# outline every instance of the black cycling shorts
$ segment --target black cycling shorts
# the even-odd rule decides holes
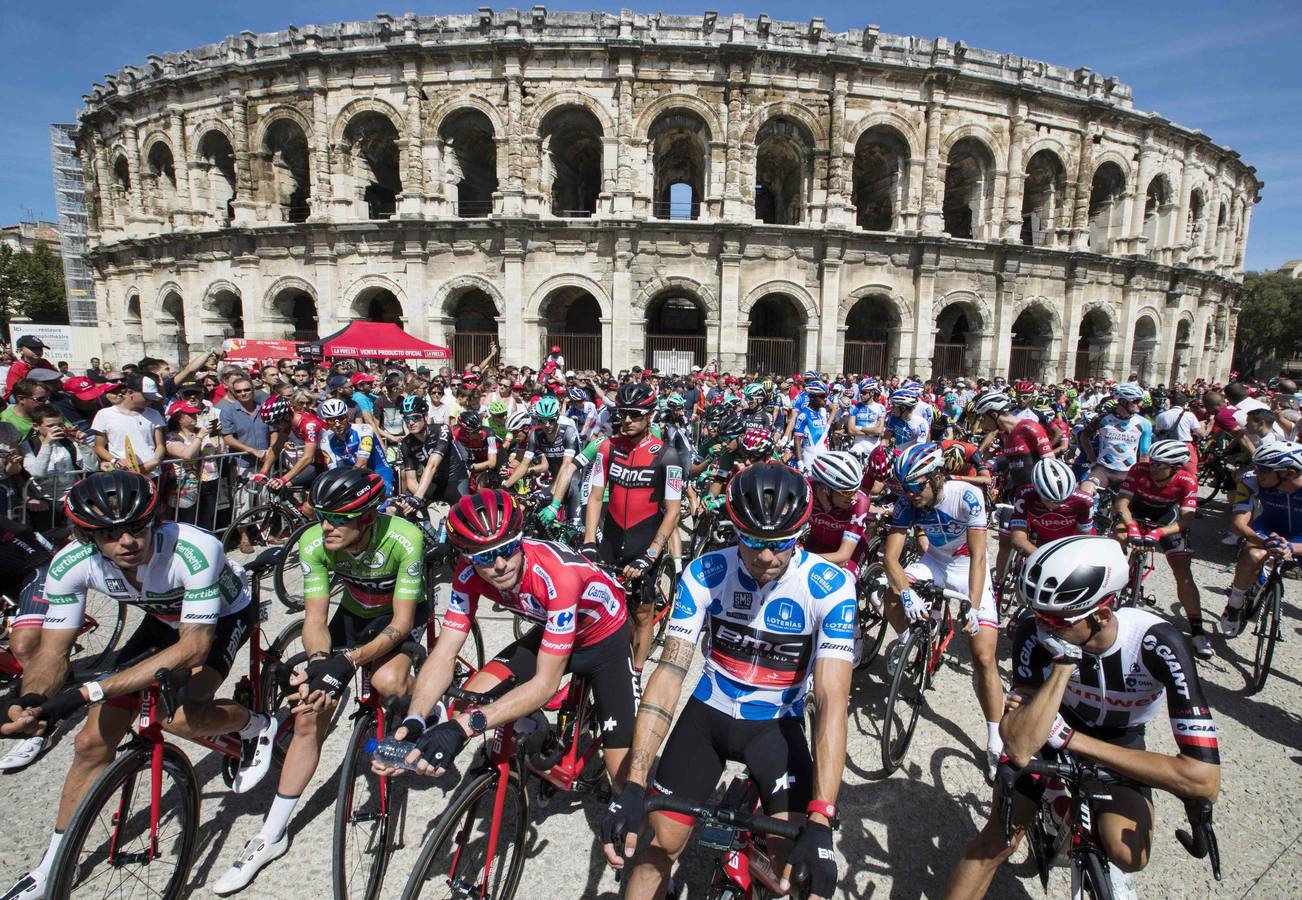
[[[1140,727],[1126,730],[1113,730],[1103,733],[1082,728],[1081,732],[1125,749],[1146,750],[1144,729]],[[1014,783],[1014,791],[1026,797],[1038,805],[1046,786],[1046,778],[1030,774],[1021,774]],[[1151,787],[1127,778],[1120,778],[1118,786],[1126,787],[1138,792],[1152,805],[1153,791]],[[1059,754],[1046,744],[1037,755],[1038,758],[1057,761]]]
[[[566,672],[585,677],[593,693],[596,717],[603,725],[603,746],[612,749],[631,748],[637,707],[638,681],[632,666],[630,625],[626,622],[619,630],[592,646],[573,649]],[[544,629],[540,624],[497,654],[493,661],[508,668],[518,684],[533,678]]]
[[[368,618],[358,616],[341,606],[336,611],[328,625],[332,648],[336,650],[359,648],[375,638],[393,621],[393,610]],[[425,599],[416,604],[411,638],[418,640],[423,634],[429,619],[429,603]]]
[[[435,480],[430,486],[424,499],[430,502],[443,502],[450,506],[454,504],[462,497],[470,493],[470,483],[468,479],[457,481]]]
[[[656,770],[652,786],[660,793],[675,796],[690,802],[702,803],[708,800],[715,789],[728,761],[743,762],[756,785],[764,812],[769,816],[789,812],[803,814],[813,796],[813,764],[801,717],[793,716],[767,720],[738,720],[693,697],[688,701],[670,733]],[[675,814],[665,813],[677,821],[687,821]]]
[[[251,601],[244,609],[218,619],[210,648],[203,664],[207,668],[217,671],[223,680],[229,675],[239,651],[249,639],[257,622],[258,605]],[[129,661],[136,662],[138,658],[158,652],[176,643],[179,638],[179,630],[147,614],[136,630],[118,652],[116,659],[119,666]]]

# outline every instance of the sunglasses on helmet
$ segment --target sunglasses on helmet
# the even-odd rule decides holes
[[[517,538],[507,543],[475,554],[466,554],[472,565],[485,567],[493,565],[499,559],[510,558],[520,549],[523,539]]]
[[[738,539],[740,543],[750,549],[758,551],[770,550],[775,553],[784,552],[793,548],[799,541],[800,533],[787,538],[781,539],[767,539],[750,536],[738,533]]]

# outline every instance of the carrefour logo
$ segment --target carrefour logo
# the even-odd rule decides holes
[[[772,601],[766,606],[764,613],[765,626],[770,630],[783,633],[802,633],[805,629],[805,612],[794,599],[785,598]]]
[[[574,623],[575,617],[572,610],[566,610],[553,613],[550,624],[552,630],[564,632],[570,630]]]
[[[845,573],[840,569],[829,564],[820,564],[813,567],[809,577],[809,584],[811,592],[816,598],[821,599],[826,597],[839,588],[845,583]]]

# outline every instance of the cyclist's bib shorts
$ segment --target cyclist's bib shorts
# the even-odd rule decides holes
[[[967,594],[969,589],[970,557],[965,555],[956,556],[947,562],[925,553],[922,557],[905,568],[905,573],[911,580],[930,580],[940,587]],[[998,610],[989,577],[985,581],[977,613],[980,626],[994,629],[998,628]]]

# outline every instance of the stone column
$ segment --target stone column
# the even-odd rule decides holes
[[[1079,251],[1089,250],[1089,202],[1092,190],[1093,174],[1093,137],[1096,124],[1086,115],[1081,127],[1079,149],[1079,155],[1072,209],[1071,223],[1070,248]]]
[[[1060,383],[1063,379],[1074,378],[1082,317],[1081,313],[1085,288],[1088,280],[1081,267],[1068,278],[1066,285],[1064,307],[1062,311],[1063,331],[1058,358],[1050,362],[1056,366],[1056,378]]]
[[[1153,161],[1151,152],[1152,136],[1151,130],[1145,130],[1141,146],[1134,188],[1132,192],[1133,202],[1130,212],[1130,220],[1128,232],[1124,237],[1129,241],[1130,252],[1142,255],[1146,250],[1146,240],[1143,235],[1144,212],[1148,182],[1151,178]]]
[[[622,52],[618,64],[617,96],[616,151],[616,169],[615,188],[611,211],[614,216],[627,217],[632,215],[634,206],[633,167],[631,158],[634,120],[633,99],[634,72],[631,56]]]
[[[1004,210],[1004,219],[1001,235],[1004,240],[1014,243],[1020,243],[1022,220],[1021,212],[1025,177],[1023,165],[1024,145],[1028,138],[1024,104],[1020,101],[1015,101],[1016,107],[1009,120],[1009,145],[1007,157],[1007,183]]]
[[[124,138],[126,143],[128,174],[130,183],[128,213],[127,223],[145,214],[145,208],[144,199],[145,193],[141,180],[141,167],[139,157],[139,147],[137,130],[134,125],[127,125],[124,129]]]
[[[927,101],[925,151],[922,179],[922,213],[919,229],[922,234],[943,234],[943,176],[940,155],[940,142],[944,116],[945,88],[934,78],[930,83],[930,97]]]
[[[406,111],[405,135],[402,141],[402,151],[406,170],[402,182],[403,189],[399,203],[399,218],[420,218],[423,212],[423,200],[425,192],[425,185],[422,149],[424,143],[423,112],[418,69],[415,63],[408,63],[404,74],[407,80],[405,97]]]
[[[248,123],[248,105],[245,93],[237,88],[230,92],[231,114],[231,124],[234,141],[233,151],[235,160],[237,190],[235,198],[232,202],[233,224],[238,227],[253,225],[257,218]]]
[[[1244,209],[1241,236],[1236,245],[1233,267],[1233,277],[1237,280],[1241,280],[1243,276],[1243,263],[1247,240],[1253,212],[1253,207],[1250,202]]]
[[[828,225],[847,226],[853,221],[853,210],[849,208],[844,176],[845,162],[846,73],[838,69],[834,73],[834,81],[829,108],[829,148],[826,211],[825,218]]]
[[[933,245],[922,248],[913,273],[914,291],[914,319],[915,325],[911,345],[906,348],[904,343],[905,339],[901,334],[901,353],[906,354],[904,370],[916,371],[923,379],[933,376],[932,366],[936,333],[934,306],[935,281],[939,271],[939,252]]]
[[[1014,309],[1016,298],[1016,279],[1015,274],[1004,272],[996,274],[996,291],[994,300],[991,357],[987,364],[995,376],[1008,376],[1010,366],[1012,327],[1015,320]]]
[[[313,72],[311,89],[312,103],[312,142],[311,153],[313,170],[310,174],[313,185],[311,193],[309,221],[330,221],[332,216],[333,185],[332,181],[327,88],[323,72]]]
[[[506,79],[507,93],[507,180],[505,188],[501,190],[503,202],[500,214],[508,216],[517,216],[523,214],[525,183],[522,119],[523,79],[521,61],[515,53],[510,53],[503,59],[503,73]]]
[[[606,355],[611,371],[630,366],[643,355],[645,324],[645,310],[639,312],[632,309],[632,279],[631,268],[633,257],[631,239],[626,235],[621,235],[615,242],[611,285],[612,317],[612,337],[614,345]],[[643,365],[651,364],[648,359]]]
[[[190,189],[189,166],[190,157],[185,132],[185,117],[183,112],[174,109],[170,112],[168,133],[174,150],[174,160],[176,184],[176,192],[179,208],[173,211],[172,224],[174,228],[187,228],[192,226],[195,206]]]
[[[540,360],[539,351],[541,341],[537,318],[524,318],[528,301],[524,285],[524,272],[525,252],[518,239],[508,238],[502,251],[503,279],[502,291],[505,304],[506,329],[500,334],[502,345],[502,358],[507,360],[508,354],[515,365],[534,365]]]
[[[740,293],[742,257],[737,240],[725,239],[723,249],[719,256],[720,266],[718,293],[720,304],[719,330],[717,342],[711,355],[718,360],[721,368],[734,371],[744,368],[747,353],[748,325],[743,324],[740,309]]]
[[[1177,206],[1166,244],[1171,250],[1171,264],[1178,265],[1197,255],[1196,250],[1192,248],[1188,222],[1189,210],[1193,185],[1194,167],[1190,158],[1190,147],[1186,144],[1182,157],[1182,173]]]
[[[840,288],[843,263],[841,258],[842,248],[838,246],[829,246],[820,266],[819,323],[819,342],[816,367],[821,371],[836,371],[840,369],[841,358],[838,354],[838,336]]]
[[[753,217],[753,211],[747,208],[745,193],[742,189],[742,155],[741,138],[745,115],[743,72],[739,64],[733,64],[730,69],[725,90],[726,105],[725,166],[722,217],[728,221],[744,221]]]

